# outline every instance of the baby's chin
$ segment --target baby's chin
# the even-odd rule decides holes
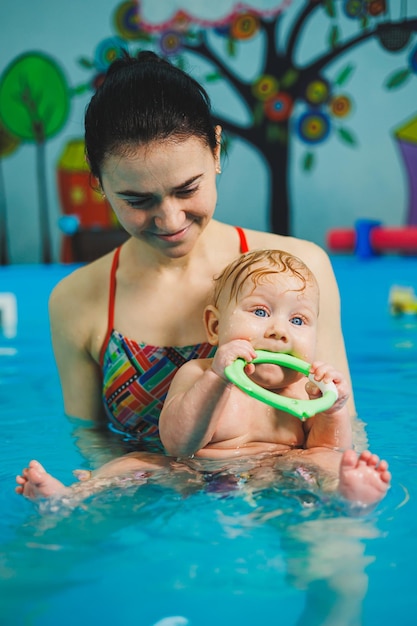
[[[270,390],[274,390],[282,388],[294,383],[300,378],[300,373],[293,370],[276,365],[264,363],[256,365],[255,373],[249,377],[252,381],[266,389]]]

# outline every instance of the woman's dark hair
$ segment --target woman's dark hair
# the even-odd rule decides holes
[[[111,154],[121,154],[139,145],[145,145],[153,141],[171,137],[180,138],[198,137],[214,151],[216,144],[216,137],[211,114],[210,100],[204,88],[189,75],[150,51],[142,51],[135,57],[125,54],[110,66],[104,82],[92,98],[87,108],[85,118],[85,139],[86,153],[92,174],[99,179],[104,159]]]

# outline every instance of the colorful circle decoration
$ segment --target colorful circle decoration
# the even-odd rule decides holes
[[[244,13],[237,16],[233,21],[231,25],[230,32],[230,36],[238,40],[246,40],[252,38],[256,34],[259,29],[259,19],[254,15],[250,13]]]
[[[163,55],[168,56],[176,55],[181,50],[183,45],[181,36],[178,32],[174,31],[167,31],[161,35],[159,42],[159,46],[161,51]]]
[[[367,12],[369,15],[374,17],[382,14],[386,13],[386,1],[384,0],[372,0],[370,1],[368,0],[367,7]]]
[[[330,132],[330,123],[328,117],[323,113],[313,111],[315,112],[308,112],[300,116],[297,126],[297,130],[300,138],[306,143],[311,144],[318,144],[324,141],[328,136]]]
[[[114,23],[117,33],[125,40],[134,40],[139,38],[141,30],[140,27],[140,19],[138,2],[132,1],[128,1],[120,4],[116,10],[114,16]]]
[[[362,17],[365,13],[365,4],[363,0],[345,0],[343,7],[343,11],[348,18],[355,19]]]
[[[278,90],[278,82],[274,76],[270,75],[264,75],[255,81],[252,87],[252,92],[256,98],[263,101],[267,100],[276,94]]]
[[[330,94],[330,87],[328,82],[324,79],[319,78],[312,81],[307,85],[305,92],[305,98],[309,104],[317,106],[327,102]]]
[[[336,96],[331,100],[330,105],[330,109],[332,114],[337,117],[344,117],[348,115],[351,110],[351,103],[350,99],[346,96],[340,95],[342,96]]]
[[[112,38],[107,38],[98,44],[95,53],[94,61],[96,69],[100,72],[107,70],[111,63],[122,56],[123,52],[126,48],[126,43],[120,37],[110,37]]]
[[[281,122],[286,120],[290,117],[293,107],[293,100],[290,95],[284,92],[280,92],[265,102],[265,106],[264,106],[266,117],[272,121]]]

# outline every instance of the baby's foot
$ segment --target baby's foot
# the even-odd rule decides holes
[[[343,455],[339,472],[339,492],[348,500],[359,504],[368,505],[376,503],[384,497],[390,485],[391,475],[388,469],[388,463],[369,451],[363,451],[359,456],[352,450],[346,450]]]
[[[16,481],[18,485],[15,490],[18,494],[23,495],[28,498],[34,500],[38,498],[43,498],[58,495],[62,495],[70,491],[65,485],[51,475],[47,473],[43,467],[39,462],[32,460],[27,468],[23,470],[22,474],[16,477]]]

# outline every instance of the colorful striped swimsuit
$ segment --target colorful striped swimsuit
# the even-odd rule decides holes
[[[206,342],[194,345],[175,347],[158,347],[136,342],[125,337],[114,328],[114,310],[116,290],[116,272],[118,267],[120,251],[120,247],[115,250],[111,271],[108,316],[108,328],[100,355],[100,363],[103,375],[102,390],[103,403],[112,429],[125,434],[134,439],[159,444],[158,420],[170,384],[177,370],[187,361],[198,358],[208,358],[214,356],[216,347]],[[236,228],[240,238],[241,254],[249,250],[243,229]]]

